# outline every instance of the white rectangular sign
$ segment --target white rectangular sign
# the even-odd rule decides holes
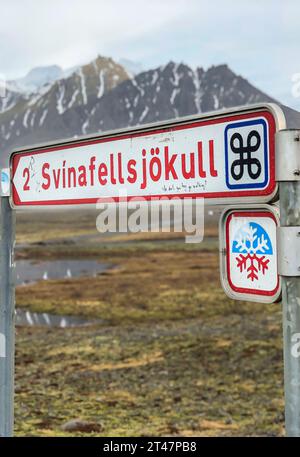
[[[263,202],[269,201],[276,195],[274,142],[276,130],[284,127],[284,117],[281,110],[275,105],[265,105],[219,113],[189,118],[182,120],[104,135],[92,139],[88,138],[17,152],[11,155],[12,187],[12,207],[24,207],[56,205],[92,204],[108,198],[118,201],[124,198],[129,199],[133,197],[148,199],[162,197],[196,198],[201,197],[208,199],[210,204],[218,204],[230,201]]]

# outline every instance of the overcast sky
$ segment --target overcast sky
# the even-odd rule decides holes
[[[291,106],[300,109],[300,97],[292,96],[292,76],[300,72],[300,26],[300,0],[294,0],[23,0],[0,0],[0,72],[10,79],[22,76],[34,66],[57,64],[65,68],[90,61],[98,54],[141,62],[145,69],[157,66],[172,60],[206,68],[226,62],[233,70],[270,95]]]

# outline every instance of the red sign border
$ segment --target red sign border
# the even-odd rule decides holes
[[[259,289],[253,289],[238,287],[235,286],[232,281],[230,275],[230,252],[229,229],[229,225],[231,220],[234,216],[245,217],[268,217],[274,220],[274,222],[278,228],[278,222],[276,218],[272,212],[268,211],[239,210],[237,211],[233,211],[226,217],[225,226],[225,238],[226,258],[227,280],[230,287],[234,292],[242,294],[247,294],[259,296],[267,296],[271,297],[277,295],[280,285],[280,278],[278,273],[277,276],[277,284],[275,288],[271,291],[263,291]]]
[[[199,197],[216,199],[227,197],[231,198],[240,197],[245,197],[272,196],[276,189],[275,172],[275,144],[276,122],[275,118],[272,112],[263,107],[260,109],[241,114],[234,114],[206,120],[193,121],[183,124],[173,126],[168,126],[161,128],[156,128],[145,131],[121,134],[115,136],[89,140],[81,140],[66,144],[43,148],[37,150],[13,153],[11,157],[12,183],[12,202],[14,207],[33,206],[48,206],[57,205],[59,206],[68,205],[94,204],[100,201],[106,201],[106,198],[91,198],[75,199],[30,201],[22,202],[13,181],[21,157],[44,153],[47,153],[59,150],[118,140],[150,135],[167,132],[188,129],[208,125],[217,124],[258,117],[264,117],[268,123],[269,161],[269,182],[266,188],[246,191],[234,191],[203,193],[183,194],[167,194],[143,196],[113,197],[109,198],[115,202],[126,201],[133,199],[151,200],[153,198],[169,197],[176,198],[195,198]]]

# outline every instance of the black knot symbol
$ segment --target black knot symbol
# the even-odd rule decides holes
[[[231,149],[234,154],[239,154],[239,158],[233,161],[231,167],[231,174],[234,180],[238,181],[243,177],[245,169],[247,169],[248,174],[251,179],[256,179],[260,176],[262,169],[260,161],[256,158],[252,158],[251,154],[257,151],[261,144],[261,139],[260,134],[255,130],[253,130],[248,134],[245,147],[242,135],[238,133],[233,134],[230,141],[230,145]]]

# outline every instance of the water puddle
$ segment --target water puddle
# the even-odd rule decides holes
[[[108,269],[112,265],[101,263],[95,260],[66,260],[44,261],[37,262],[30,260],[18,260],[16,263],[16,285],[25,285],[34,283],[41,280],[74,278],[78,277],[87,276],[94,277],[98,274]]]
[[[112,265],[97,262],[96,260],[64,260],[46,261],[18,260],[16,263],[16,286],[22,286],[52,279],[63,279],[81,277],[85,276],[94,277],[100,273],[105,271]],[[85,326],[103,322],[100,320],[90,320],[75,316],[64,316],[45,313],[39,313],[16,309],[16,325],[23,326],[40,326],[66,328],[71,327]]]
[[[16,325],[21,326],[35,326],[56,327],[61,328],[74,327],[78,327],[92,325],[96,323],[101,323],[101,320],[90,320],[75,316],[64,316],[45,313],[41,313],[33,312],[17,309],[15,319]]]

